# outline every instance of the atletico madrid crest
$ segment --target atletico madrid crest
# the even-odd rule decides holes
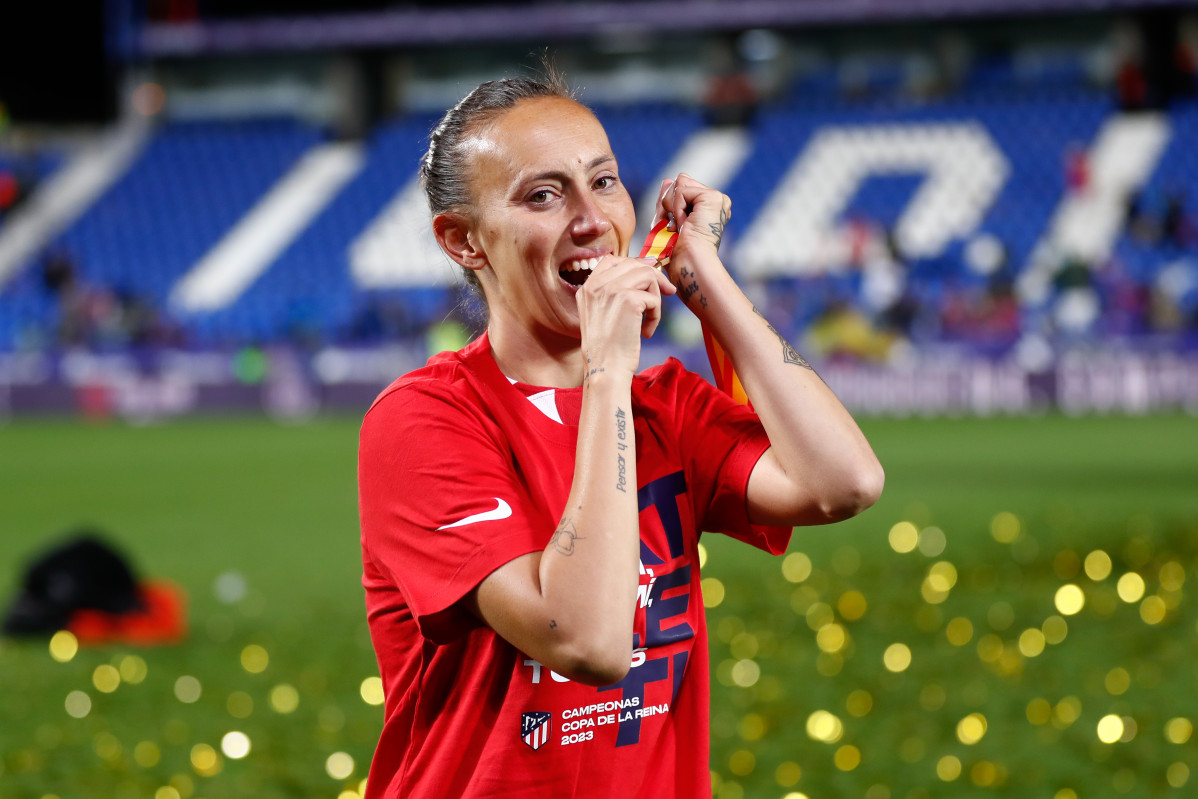
[[[522,714],[522,728],[521,735],[524,742],[535,751],[548,743],[551,730],[551,712],[530,712]]]

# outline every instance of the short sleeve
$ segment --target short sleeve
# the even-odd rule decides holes
[[[702,378],[677,364],[676,386],[678,435],[688,470],[709,500],[698,516],[704,530],[724,533],[773,554],[780,554],[786,550],[794,528],[753,524],[748,517],[747,493],[749,478],[758,461],[770,447],[770,442],[756,414],[746,406],[736,402]]]
[[[478,626],[478,621],[458,603],[495,569],[524,554],[542,549],[545,541],[538,541],[536,514],[523,487],[516,481],[511,455],[499,430],[444,386],[430,381],[398,387],[379,399],[365,417],[360,436],[358,479],[363,551],[381,574],[398,586],[424,636],[438,643],[449,641]]]

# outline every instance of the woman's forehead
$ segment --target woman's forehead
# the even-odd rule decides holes
[[[508,178],[514,178],[516,174],[536,174],[541,171],[575,167],[585,167],[611,154],[610,145],[602,125],[590,111],[576,102],[564,98],[547,97],[523,100],[495,119],[472,138],[471,149],[486,162],[497,160],[509,171]]]

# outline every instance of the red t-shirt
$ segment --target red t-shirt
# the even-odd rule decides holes
[[[791,529],[750,525],[745,500],[748,477],[769,443],[756,416],[672,360],[636,376],[631,389],[641,533],[641,589],[636,612],[632,669],[619,684],[598,688],[570,682],[524,655],[480,622],[458,602],[495,569],[517,557],[544,549],[562,513],[572,482],[582,389],[555,389],[558,423],[527,399],[536,389],[512,383],[498,370],[485,335],[460,352],[444,354],[392,384],[375,402],[362,425],[358,462],[366,611],[386,693],[384,727],[369,774],[366,799],[473,797],[598,798],[617,796],[709,797],[709,665],[697,550],[700,530],[722,531],[775,554],[786,550]]]

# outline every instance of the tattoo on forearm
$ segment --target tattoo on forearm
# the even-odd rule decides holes
[[[678,289],[679,296],[685,303],[699,291],[699,285],[697,281],[697,277],[693,271],[689,271],[684,265],[681,270],[680,275],[681,279]],[[700,294],[700,301],[706,308],[706,299]]]
[[[557,623],[554,619],[550,619],[549,626],[552,630],[553,629],[557,628],[558,624]]]
[[[797,365],[803,368],[814,371],[811,366],[797,351],[773,326],[759,309],[754,306],[753,311],[764,320],[768,328],[778,339],[782,346],[784,362]]]
[[[591,360],[588,356],[587,360],[587,369],[584,374],[583,383],[586,384],[593,375],[605,372],[605,367],[599,367],[593,368],[590,366]]]
[[[721,210],[719,223],[709,223],[710,230],[714,238],[716,249],[718,250],[720,246],[726,225],[730,218],[730,209],[724,206]]]
[[[615,416],[616,421],[617,441],[617,474],[616,489],[622,493],[626,493],[627,475],[626,459],[623,454],[628,448],[627,439],[627,418],[622,408],[617,408]]]
[[[576,542],[584,539],[578,533],[571,517],[565,517],[559,524],[552,537],[550,542],[556,552],[564,556],[571,556],[575,553]]]

